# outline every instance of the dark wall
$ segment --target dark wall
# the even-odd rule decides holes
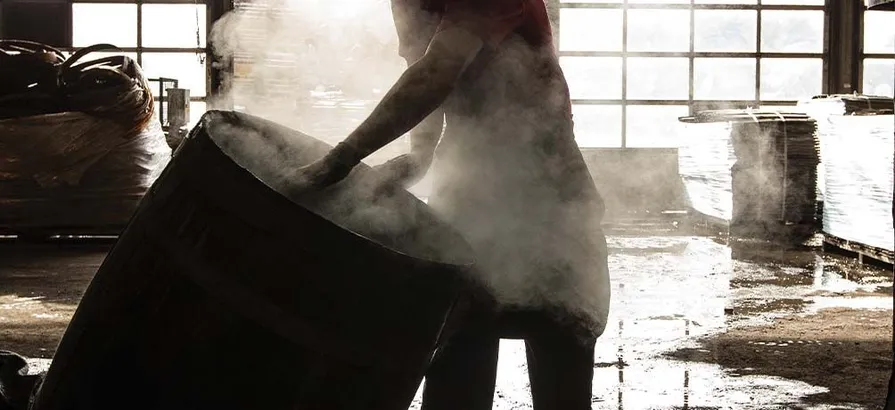
[[[26,40],[34,41],[58,47],[71,47],[72,43],[71,36],[71,4],[65,1],[51,0],[1,0],[0,5],[0,38]]]

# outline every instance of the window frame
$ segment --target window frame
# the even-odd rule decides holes
[[[698,4],[693,0],[688,3],[672,4],[664,4],[630,3],[626,0],[617,3],[601,2],[588,3],[548,0],[548,6],[552,9],[554,26],[554,44],[560,57],[618,57],[622,58],[621,99],[572,99],[573,105],[621,105],[621,141],[620,148],[627,148],[628,143],[627,107],[638,105],[668,105],[689,106],[691,115],[695,111],[722,106],[729,107],[790,106],[797,102],[792,100],[761,100],[761,60],[765,58],[816,59],[822,60],[821,93],[828,93],[828,64],[829,58],[828,47],[830,26],[828,6],[824,5],[762,5],[760,0],[754,4]],[[795,52],[763,52],[761,48],[762,38],[762,12],[771,10],[792,11],[824,11],[824,51],[811,53]],[[622,13],[622,42],[621,51],[563,51],[560,47],[561,25],[560,12],[567,9],[620,9]],[[754,52],[695,52],[696,12],[699,10],[756,10],[756,44]],[[688,99],[628,99],[628,60],[632,57],[668,57],[689,58]],[[654,51],[648,52],[628,51],[628,11],[639,10],[689,10],[689,50],[676,52]],[[754,98],[750,100],[714,100],[696,99],[695,94],[695,62],[696,58],[747,58],[755,60],[755,77]]]
[[[207,108],[208,101],[212,97],[211,70],[212,63],[209,59],[209,38],[211,26],[214,20],[212,0],[135,0],[131,1],[121,0],[71,0],[67,3],[71,5],[82,3],[97,4],[116,4],[137,5],[136,23],[134,27],[137,37],[136,47],[119,47],[119,53],[136,53],[136,62],[142,66],[144,53],[152,54],[157,53],[177,53],[190,54],[203,57],[205,66],[205,91],[203,96],[195,96],[191,89],[190,104],[198,102],[205,103]],[[206,23],[205,34],[205,47],[143,47],[143,4],[170,4],[204,6]],[[167,102],[167,96],[158,96],[153,88],[153,102],[163,104]],[[81,47],[66,47],[59,50],[72,53]],[[74,21],[70,21],[71,39],[75,30]],[[179,82],[183,82],[183,78],[178,78]]]
[[[856,87],[860,93],[865,93],[864,86],[864,78],[865,60],[870,59],[884,59],[895,60],[895,49],[890,53],[866,53],[864,49],[865,27],[865,15],[872,10],[866,10],[866,7],[862,7],[859,16],[859,24],[856,37],[856,43],[857,54],[855,57],[857,61],[857,71],[855,75],[857,80]],[[879,11],[876,12],[890,13],[895,14],[895,12]],[[893,94],[895,94],[895,84],[893,84]]]

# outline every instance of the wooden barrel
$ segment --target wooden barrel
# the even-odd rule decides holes
[[[403,190],[387,196],[374,194],[375,173],[362,164],[344,181],[310,197],[287,197],[289,179],[280,175],[321,156],[330,146],[308,136],[259,118],[233,112],[211,111],[203,116],[140,204],[127,227],[91,282],[58,348],[54,361],[35,399],[33,410],[92,409],[406,409],[412,400],[456,301],[466,293],[464,276],[473,263],[472,251],[460,235],[437,219],[425,204]]]

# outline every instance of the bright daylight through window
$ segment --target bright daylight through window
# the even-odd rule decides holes
[[[576,135],[581,146],[606,147],[675,147],[678,143],[674,138],[677,117],[688,115],[690,107],[731,107],[789,105],[800,99],[821,93],[823,81],[824,17],[823,0],[800,0],[750,1],[666,0],[560,2],[558,40],[562,66],[570,83],[576,121]]]
[[[75,2],[72,6],[72,24],[73,46],[78,48],[100,43],[110,43],[122,49],[124,54],[139,61],[148,79],[167,78],[178,80],[178,88],[188,88],[192,100],[190,106],[191,123],[196,121],[206,110],[207,72],[205,58],[206,34],[206,5],[201,2],[179,2],[175,0],[158,2],[120,2],[87,3]],[[152,82],[157,111],[160,103],[156,82]],[[97,53],[90,56],[97,58],[105,57],[108,53]]]

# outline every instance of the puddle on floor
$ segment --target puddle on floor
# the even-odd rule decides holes
[[[857,406],[833,406],[800,404],[803,397],[813,394],[824,393],[827,389],[802,382],[775,377],[744,375],[714,365],[657,359],[634,359],[638,354],[602,357],[613,362],[611,366],[603,367],[599,352],[594,379],[592,408],[596,410],[699,409],[761,410],[794,409],[818,410],[837,409],[861,409]],[[520,341],[508,340],[502,342],[494,406],[494,410],[513,410],[532,409],[525,362],[524,344]],[[411,409],[419,409],[421,395],[419,391]],[[607,353],[606,343],[601,341]],[[624,365],[617,365],[620,359]]]

